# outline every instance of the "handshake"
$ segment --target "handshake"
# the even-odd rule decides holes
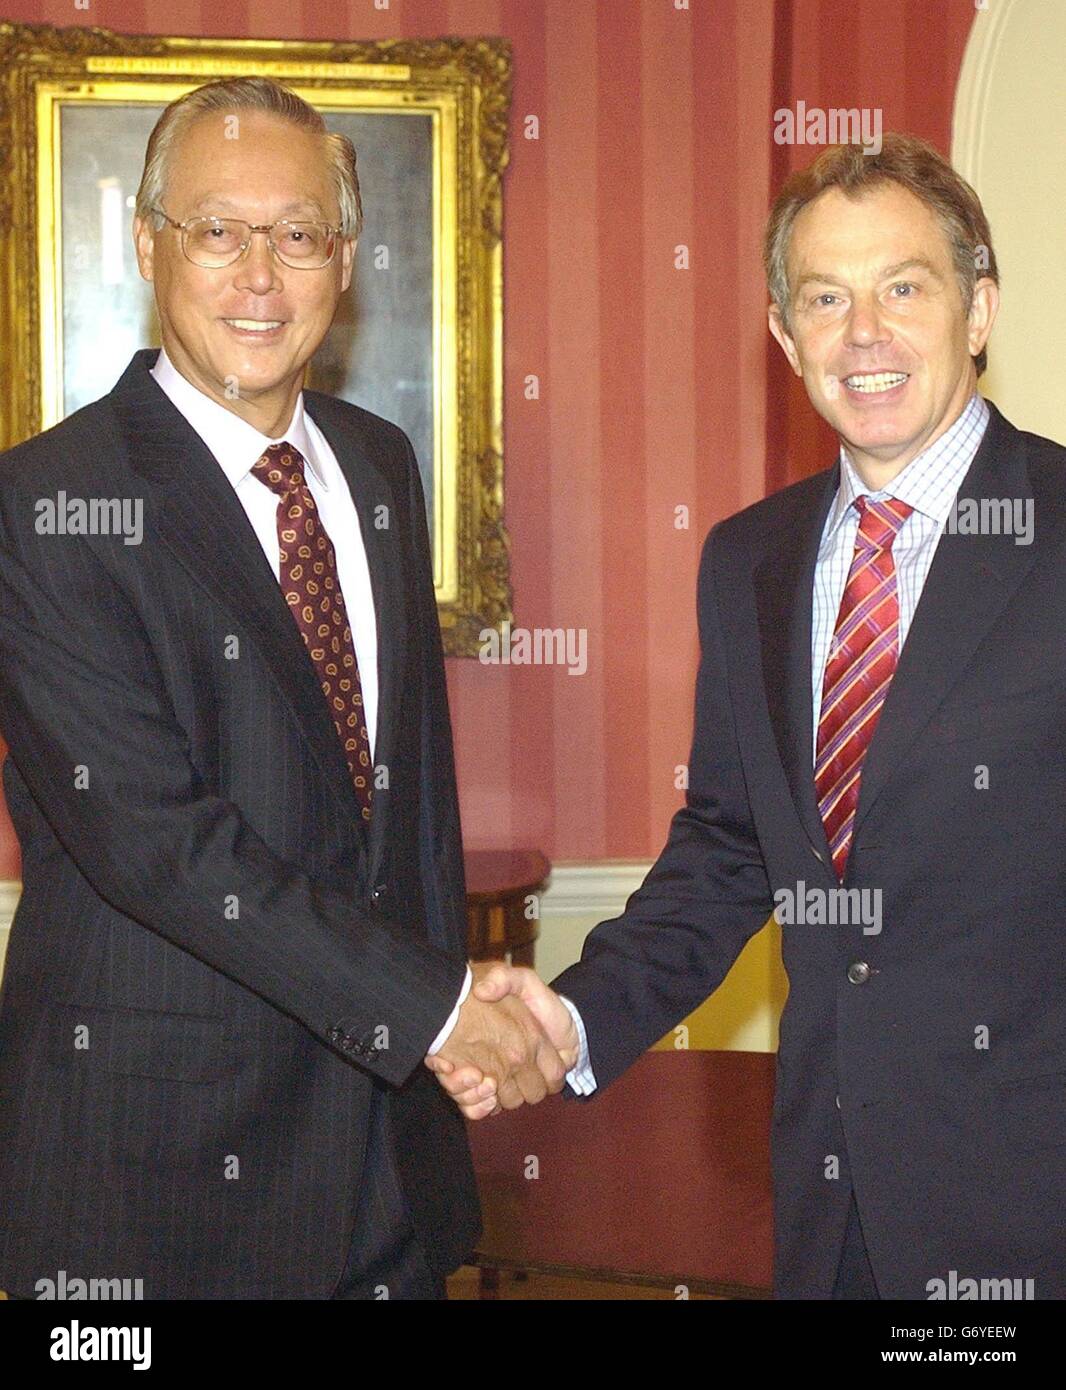
[[[425,1062],[468,1119],[474,1120],[528,1103],[536,1103],[561,1090],[567,1073],[577,1062],[579,1047],[578,1031],[567,1005],[530,969],[497,962],[471,963],[473,982],[454,1029],[437,1052],[426,1057]]]

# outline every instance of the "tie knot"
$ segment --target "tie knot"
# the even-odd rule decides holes
[[[253,466],[252,473],[280,497],[305,487],[304,459],[301,453],[286,440],[270,445]]]
[[[854,499],[854,504],[860,515],[859,536],[871,546],[881,550],[890,549],[904,522],[913,510],[912,506],[897,499],[873,500],[864,494]]]

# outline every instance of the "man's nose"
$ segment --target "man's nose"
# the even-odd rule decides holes
[[[846,338],[848,343],[859,346],[867,346],[876,342],[884,341],[890,336],[887,327],[876,300],[856,297],[853,301],[846,325]]]
[[[250,245],[237,263],[236,283],[238,287],[245,287],[259,293],[281,287],[278,275],[278,262],[269,244],[269,234],[264,231],[250,231]]]

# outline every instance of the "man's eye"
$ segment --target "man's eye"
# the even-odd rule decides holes
[[[909,292],[895,297],[912,297],[911,292],[916,291],[916,286],[908,282],[902,282],[892,287],[892,291],[905,291]]]
[[[835,301],[837,296],[827,292],[815,297],[814,301],[815,307],[830,307],[830,302]]]

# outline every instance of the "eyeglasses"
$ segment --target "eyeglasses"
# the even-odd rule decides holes
[[[183,253],[192,263],[205,268],[224,268],[237,262],[250,246],[252,233],[265,233],[273,255],[286,266],[299,269],[315,269],[324,267],[332,260],[341,231],[327,223],[281,220],[271,224],[255,225],[241,219],[198,216],[179,223],[154,206],[151,210],[180,232]]]

